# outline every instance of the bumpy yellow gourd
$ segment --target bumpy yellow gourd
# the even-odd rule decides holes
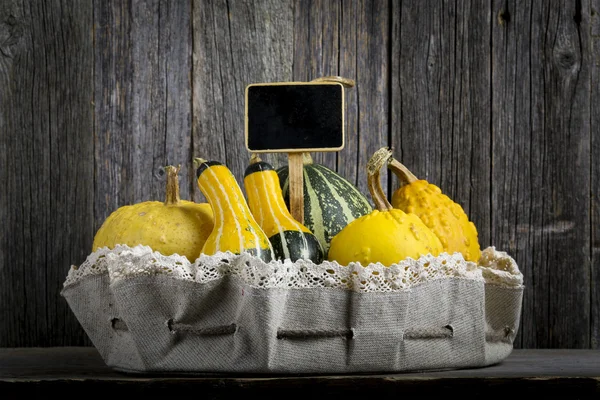
[[[441,189],[435,185],[416,177],[403,165],[392,157],[391,151],[387,150],[389,155],[388,162],[388,167],[399,178],[401,186],[393,193],[391,203],[394,207],[417,215],[436,235],[442,243],[443,251],[451,254],[455,252],[461,253],[466,260],[475,262],[479,260],[481,254],[478,239],[478,233],[475,225],[471,222],[461,206],[442,193]]]
[[[423,255],[430,254],[437,256],[442,250],[442,245],[437,237],[416,215],[393,208],[387,200],[380,183],[380,170],[387,161],[385,155],[377,151],[371,158],[367,166],[368,174],[368,184],[370,192],[376,207],[374,211],[351,222],[333,237],[328,255],[329,261],[336,261],[342,265],[347,265],[351,262],[358,262],[365,266],[369,264],[379,262],[387,267],[408,257],[416,259]]]
[[[121,207],[109,215],[95,235],[93,243],[93,251],[103,247],[113,248],[118,244],[125,244],[131,247],[142,244],[148,246],[164,255],[178,254],[187,257],[192,263],[199,256],[202,248],[213,227],[213,214],[209,203],[196,203],[180,199],[179,192],[178,175],[179,167],[167,166],[165,170],[167,174],[166,195],[166,202],[148,201]]]
[[[211,205],[214,215],[214,227],[202,249],[202,253],[210,255],[220,252],[230,251],[235,254],[246,252],[258,257],[269,263],[274,258],[273,249],[266,235],[254,218],[250,210],[242,192],[234,176],[227,167],[216,161],[208,161],[197,157],[194,161],[197,172],[197,183],[199,188]]]

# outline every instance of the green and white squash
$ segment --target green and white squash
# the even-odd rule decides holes
[[[313,163],[312,159],[309,154],[305,152],[303,177],[304,187],[304,225],[313,233],[320,243],[326,258],[330,245],[331,239],[349,223],[358,218],[371,212],[372,206],[364,195],[350,182],[334,171],[320,164]],[[289,168],[285,166],[277,170],[283,194],[287,206],[289,209]]]

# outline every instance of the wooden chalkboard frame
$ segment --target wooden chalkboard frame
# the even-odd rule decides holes
[[[323,81],[313,81],[311,82],[283,82],[261,83],[256,83],[247,85],[245,91],[244,137],[245,137],[245,146],[248,151],[254,153],[293,153],[316,152],[336,152],[342,150],[345,145],[345,124],[346,120],[345,111],[345,93],[344,86],[341,82]],[[342,143],[340,147],[321,148],[267,149],[255,150],[250,148],[248,144],[248,92],[251,87],[264,86],[291,86],[294,85],[300,85],[309,86],[320,85],[332,85],[339,86],[341,92],[342,122]]]

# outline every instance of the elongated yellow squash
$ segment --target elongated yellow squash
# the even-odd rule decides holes
[[[266,234],[270,241],[276,258],[281,260],[288,259],[295,261],[299,259],[308,259],[317,264],[321,263],[323,259],[323,250],[318,240],[308,228],[292,217],[285,203],[280,185],[279,178],[274,168],[268,163],[262,160],[254,153],[245,172],[244,182],[250,210],[258,223]]]
[[[197,173],[197,185],[210,204],[214,214],[214,227],[207,239],[202,249],[202,253],[210,255],[220,251],[229,251],[235,254],[246,252],[258,257],[267,262],[271,261],[274,257],[273,250],[268,238],[254,218],[250,210],[242,192],[234,176],[226,166],[216,161],[208,161],[197,157],[194,161]]]

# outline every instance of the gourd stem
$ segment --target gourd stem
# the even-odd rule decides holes
[[[254,164],[262,161],[258,153],[252,153],[249,163],[252,164]]]
[[[180,165],[176,167],[172,166],[167,166],[164,168],[167,174],[166,193],[166,199],[164,204],[168,206],[172,205],[176,205],[180,203],[179,184],[178,178],[178,174],[180,170]]]
[[[398,178],[400,182],[400,187],[409,184],[418,180],[418,179],[411,171],[398,161],[392,157],[388,160],[388,167]]]
[[[367,177],[368,187],[375,205],[379,211],[385,211],[393,209],[392,205],[389,202],[381,186],[380,175],[381,168],[387,163],[391,156],[391,149],[384,147],[375,152],[367,164]]]
[[[313,164],[313,160],[312,157],[309,152],[304,152],[303,155],[303,165],[308,165]]]
[[[196,157],[193,161],[194,169],[196,170],[204,163],[208,162],[208,160],[202,158]]]

